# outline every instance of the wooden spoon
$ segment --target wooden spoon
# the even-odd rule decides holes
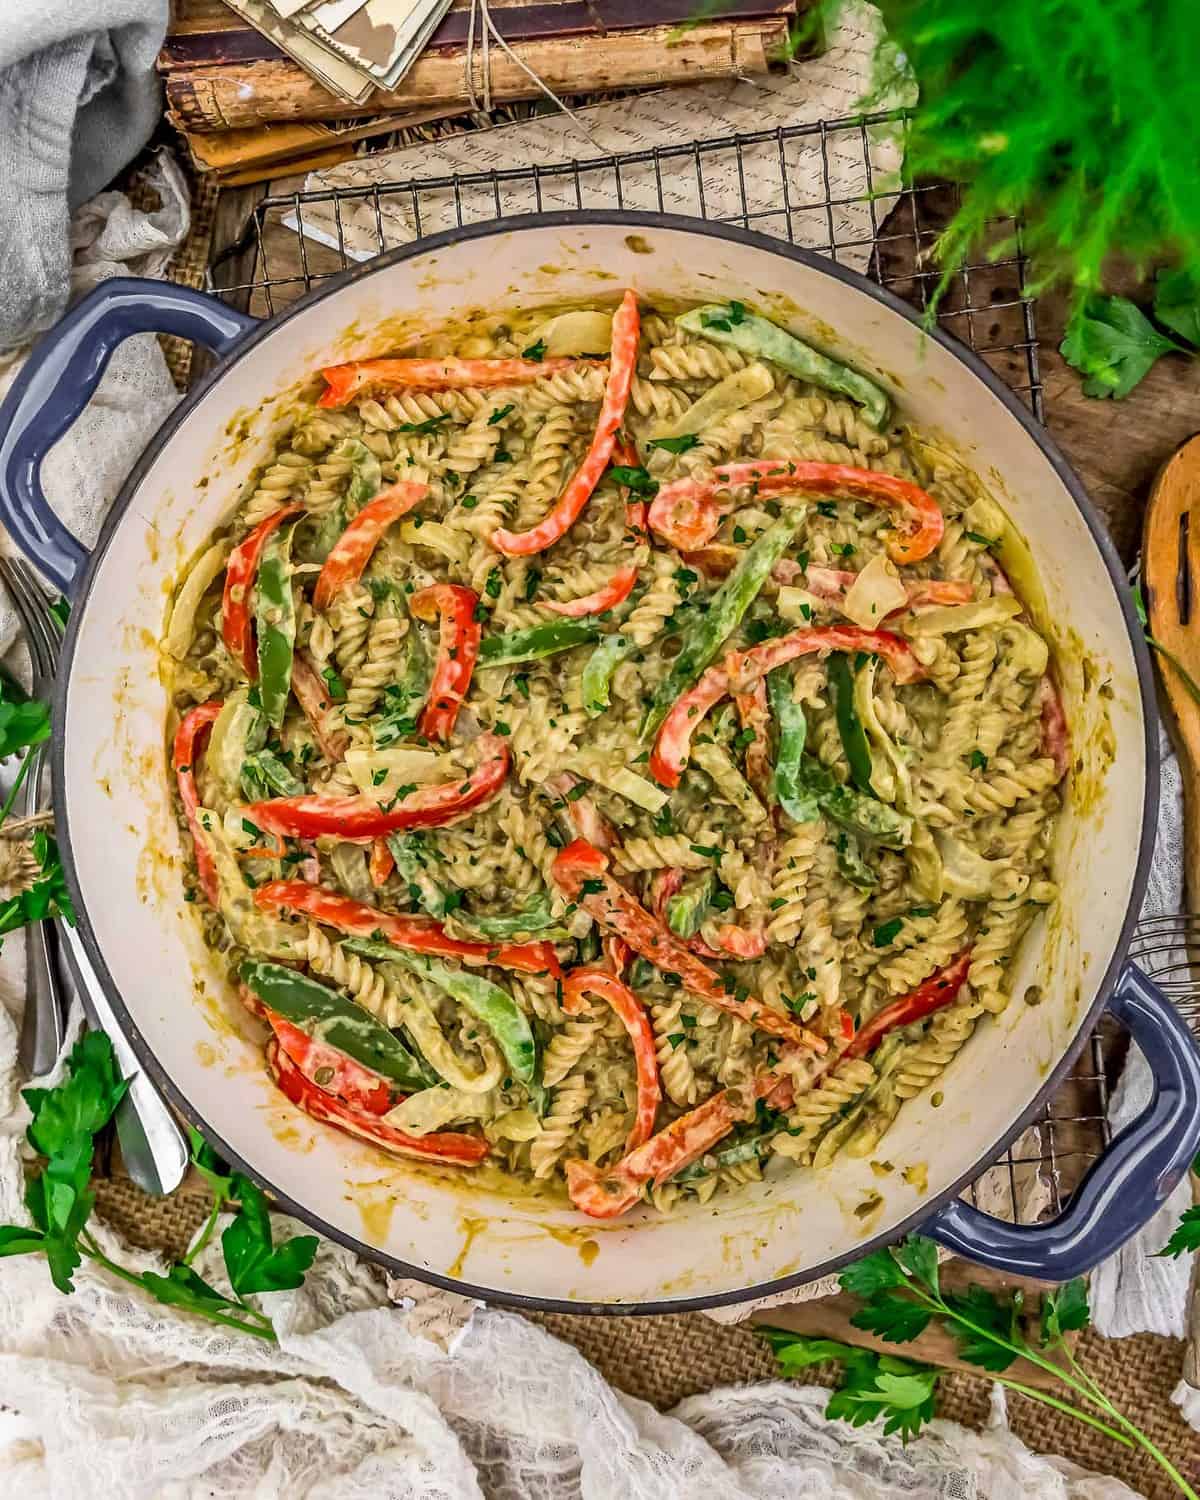
[[[1149,632],[1161,648],[1172,655],[1195,683],[1200,684],[1200,439],[1198,435],[1180,447],[1160,471],[1151,493],[1144,526],[1142,570]],[[1180,946],[1187,949],[1194,979],[1200,972],[1200,959],[1193,941],[1200,909],[1200,704],[1189,689],[1186,677],[1158,652],[1159,673],[1174,717],[1173,736],[1181,773],[1184,798],[1184,853],[1185,905]],[[1189,1299],[1188,1336],[1183,1369],[1184,1381],[1200,1391],[1200,1254],[1193,1265]],[[1195,1034],[1200,1038],[1200,994],[1193,994],[1178,1005]],[[1192,1175],[1193,1199],[1200,1203],[1200,1177]]]

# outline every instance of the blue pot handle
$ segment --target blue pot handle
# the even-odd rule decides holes
[[[937,1211],[922,1227],[922,1232],[973,1262],[1007,1272],[1059,1283],[1084,1274],[1112,1254],[1148,1221],[1181,1180],[1200,1147],[1200,1051],[1174,1006],[1138,967],[1126,965],[1108,1007],[1146,1057],[1153,1075],[1153,1097],[1142,1114],[1122,1130],[1091,1168],[1065,1210],[1054,1221],[1025,1227],[1001,1221],[957,1199]]]
[[[181,286],[149,279],[115,278],[101,283],[37,343],[0,408],[0,518],[19,548],[57,588],[69,597],[87,562],[87,550],[53,513],[43,491],[39,473],[46,453],[83,412],[118,344],[143,331],[170,334],[198,341],[221,356],[227,354],[258,321],[209,296]]]

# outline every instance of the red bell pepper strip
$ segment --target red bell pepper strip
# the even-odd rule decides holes
[[[970,602],[973,598],[973,586],[965,580],[929,580],[904,580],[907,595],[906,608],[927,604],[934,605],[956,605]],[[810,565],[804,573],[802,586],[819,599],[838,607],[844,602],[846,593],[856,580],[856,573]]]
[[[766,805],[770,807],[772,799],[773,769],[771,760],[769,731],[770,719],[765,678],[759,678],[750,692],[735,695],[735,702],[743,730],[753,733],[753,738],[745,748],[745,763],[747,779]]]
[[[944,531],[944,517],[936,501],[919,486],[894,476],[851,466],[786,459],[743,461],[717,467],[710,479],[683,478],[661,487],[650,506],[649,526],[681,550],[694,550],[710,540],[726,507],[715,498],[720,492],[750,485],[759,496],[792,492],[844,495],[901,511],[910,523],[910,530],[892,533],[885,543],[890,556],[898,563],[914,563],[928,556],[940,542]]]
[[[418,591],[409,600],[410,611],[416,618],[429,622],[439,618],[439,646],[428,698],[419,722],[419,733],[431,740],[448,740],[453,730],[459,710],[467,695],[480,647],[482,627],[474,615],[480,598],[473,590],[461,585],[438,583]]]
[[[399,830],[445,826],[492,799],[503,786],[511,753],[502,737],[488,734],[476,741],[483,759],[469,775],[444,783],[419,787],[386,810],[368,796],[331,797],[316,794],[278,798],[251,804],[245,808],[245,815],[259,827],[288,837],[315,838],[328,834],[350,841],[370,840]]]
[[[1070,735],[1058,688],[1052,676],[1046,672],[1039,685],[1039,697],[1041,708],[1041,746],[1043,755],[1053,759],[1059,778],[1065,777],[1070,766]]]
[[[603,939],[602,947],[608,967],[617,979],[622,979],[633,952],[624,940],[610,933]]]
[[[427,485],[410,481],[400,481],[381,491],[352,518],[328,554],[314,589],[313,604],[319,611],[327,610],[337,594],[360,578],[376,546],[390,525],[413,509],[430,492]]]
[[[387,881],[395,866],[394,857],[384,837],[372,840],[368,869],[369,877],[374,888],[378,889]]]
[[[816,628],[803,628],[745,651],[733,651],[724,658],[723,664],[736,691],[746,691],[752,683],[776,667],[803,655],[821,651],[864,652],[880,656],[885,659],[897,683],[906,684],[921,680],[927,673],[904,638],[892,632],[848,626],[829,626]]]
[[[653,777],[662,785],[673,788],[677,786],[689,757],[692,737],[710,710],[730,692],[729,675],[719,663],[707,669],[693,687],[676,701],[659,728],[649,759],[649,769]]]
[[[339,1098],[352,1108],[373,1115],[383,1115],[400,1099],[394,1096],[388,1081],[345,1054],[308,1034],[269,1007],[262,1006],[262,1014],[274,1033],[280,1048],[307,1080],[326,1092]]]
[[[543,551],[564,536],[577,519],[609,464],[617,432],[624,417],[635,367],[640,329],[640,318],[636,294],[628,289],[613,319],[610,369],[598,422],[588,452],[551,510],[538,524],[525,532],[515,533],[502,528],[493,533],[491,543],[506,556],[527,556]]]
[[[569,795],[578,787],[582,786],[581,779],[572,772],[562,772],[546,779],[545,786],[562,803],[555,808],[564,818],[575,838],[583,838],[603,851],[609,850],[617,839],[613,826],[596,807],[590,796],[583,794]]]
[[[391,1153],[450,1165],[475,1166],[489,1153],[488,1143],[480,1137],[454,1132],[436,1132],[418,1137],[409,1135],[369,1114],[353,1108],[309,1081],[273,1039],[267,1046],[267,1061],[272,1077],[284,1095],[312,1119],[332,1126]]]
[[[575,1158],[565,1162],[569,1196],[576,1209],[599,1220],[617,1217],[635,1205],[648,1182],[662,1183],[711,1150],[737,1123],[753,1119],[757,1100],[768,1098],[791,1079],[787,1075],[769,1071],[756,1077],[751,1085],[741,1085],[721,1091],[671,1123],[613,1165],[602,1167]]]
[[[574,600],[561,603],[546,601],[546,609],[570,617],[579,617],[601,613],[614,608],[628,597],[636,583],[639,570],[635,564],[616,571],[606,585],[590,594]],[[646,502],[630,500],[630,490],[622,489],[626,502],[626,525],[629,530],[642,536],[646,534]],[[618,436],[610,458],[620,466],[639,467],[640,461],[636,448],[628,438]]]
[[[846,1058],[862,1057],[872,1051],[889,1031],[922,1019],[953,1002],[967,977],[971,959],[971,950],[967,949],[947,966],[936,972],[913,991],[897,999],[879,1011],[857,1031],[843,1053]]]
[[[219,886],[215,864],[207,846],[200,837],[197,813],[200,803],[195,778],[195,762],[202,738],[206,737],[224,705],[221,701],[212,700],[189,710],[178,727],[173,743],[173,763],[179,793],[193,841],[199,882],[206,898],[215,909],[219,903]]]
[[[332,763],[341,761],[349,744],[349,735],[347,730],[330,728],[329,716],[334,707],[322,681],[304,654],[297,652],[293,660],[291,688],[311,728],[322,754]]]
[[[614,608],[629,596],[637,580],[638,567],[631,565],[617,570],[606,584],[591,594],[565,602],[546,601],[545,607],[558,614],[574,618],[601,613]]]
[[[250,604],[254,580],[267,538],[285,520],[302,512],[303,506],[288,505],[268,516],[231,552],[227,563],[222,602],[222,637],[231,656],[242,666],[250,680],[255,680],[258,674],[257,656],[254,642]]]
[[[926,673],[905,640],[892,633],[849,626],[804,628],[745,651],[733,651],[703,674],[695,686],[677,700],[659,728],[648,764],[652,775],[663,786],[676,787],[689,757],[692,738],[710,709],[730,692],[749,693],[768,671],[801,655],[822,651],[868,652],[885,657],[898,683],[907,683],[920,679]]]
[[[747,928],[732,924],[723,924],[715,933],[716,940],[725,953],[740,960],[752,960],[762,957],[766,950],[767,942],[765,932],[760,928]]]
[[[345,406],[365,389],[372,387],[403,388],[422,390],[450,390],[524,383],[566,371],[580,362],[566,356],[537,361],[514,358],[474,359],[443,357],[439,358],[373,358],[322,368],[321,373],[328,385],[316,404],[325,408]]]
[[[655,1117],[662,1098],[653,1030],[645,1008],[632,991],[617,978],[599,967],[582,967],[571,971],[564,982],[562,1008],[569,1015],[577,1015],[586,1009],[586,997],[590,995],[607,1002],[619,1017],[630,1039],[633,1048],[637,1075],[637,1102],[634,1122],[626,1142],[626,1152],[632,1151],[653,1135]]]
[[[827,1048],[824,1040],[754,997],[736,998],[732,984],[727,988],[724,980],[691,952],[661,921],[640,905],[636,898],[608,873],[609,857],[583,840],[576,840],[558,853],[551,871],[555,882],[603,926],[623,938],[632,949],[660,969],[679,976],[685,988],[718,1008],[726,1011],[765,1031],[821,1053]]]
[[[522,943],[488,943],[458,940],[448,935],[438,921],[385,912],[327,889],[301,881],[279,880],[266,883],[254,892],[255,904],[263,910],[277,913],[287,911],[300,913],[350,936],[386,941],[407,950],[478,965],[487,964],[518,971],[559,977],[562,971],[550,941]]]

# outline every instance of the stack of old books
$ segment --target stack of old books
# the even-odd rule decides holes
[[[335,164],[370,137],[515,101],[559,96],[564,98],[765,72],[785,61],[800,0],[227,0],[172,0],[172,19],[160,61],[171,122],[183,133],[196,166],[230,184]]]

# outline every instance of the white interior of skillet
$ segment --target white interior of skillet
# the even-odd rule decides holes
[[[1141,830],[1144,771],[1143,729],[1135,665],[1110,578],[1082,516],[1049,461],[1005,405],[943,348],[859,288],[759,245],[676,227],[599,224],[519,228],[424,251],[359,280],[281,323],[240,359],[185,417],[146,472],[95,573],[80,623],[64,723],[67,825],[93,936],[134,1026],[195,1117],[255,1173],[332,1230],[422,1270],[511,1296],[628,1303],[712,1297],[812,1270],[899,1224],[983,1160],[1035,1096],[1074,1035],[1112,956],[1130,891]],[[401,313],[430,329],[476,305],[502,308],[616,293],[628,284],[644,295],[708,300],[732,296],[789,314],[795,329],[885,380],[912,421],[952,439],[1004,502],[1037,555],[1051,618],[1069,641],[1066,697],[1082,769],[1057,852],[1062,911],[1026,940],[1008,1013],[979,1032],[941,1082],[939,1108],[928,1094],[908,1105],[878,1153],[895,1169],[881,1176],[865,1161],[840,1160],[824,1172],[794,1172],[667,1220],[642,1211],[615,1225],[596,1225],[567,1209],[480,1191],[465,1175],[450,1182],[423,1176],[298,1114],[265,1080],[257,1043],[202,943],[194,911],[181,900],[179,839],[169,805],[164,743],[167,703],[155,653],[172,578],[226,514],[269,439],[270,403],[324,363],[389,347],[372,331]],[[1037,982],[1041,1004],[1021,998]]]

